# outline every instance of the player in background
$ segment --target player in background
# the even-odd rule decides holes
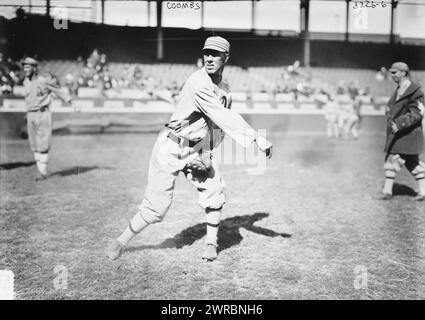
[[[397,173],[401,170],[404,165],[417,181],[419,188],[419,192],[416,198],[417,201],[425,201],[425,163],[420,160],[419,156],[423,150],[423,130],[422,125],[425,109],[423,105],[424,99],[424,94],[419,85],[410,80],[410,71],[408,65],[403,62],[395,62],[389,70],[393,81],[397,84],[397,88],[389,101],[386,114],[387,120],[387,137],[384,151],[386,152],[384,168],[385,170],[385,181],[383,189],[378,199],[387,200],[392,199],[394,181]]]
[[[339,106],[335,99],[331,94],[327,94],[324,103],[324,114],[326,122],[326,129],[327,137],[339,137],[340,132],[339,129],[338,124],[338,120]]]
[[[131,220],[128,226],[120,236],[110,244],[106,250],[106,254],[110,259],[115,260],[120,256],[131,239],[151,224],[160,222],[167,213],[172,201],[175,181],[180,172],[184,173],[189,182],[198,190],[199,204],[203,209],[207,223],[206,232],[206,249],[202,256],[203,260],[212,261],[217,258],[217,237],[222,209],[225,203],[224,183],[220,176],[217,163],[211,152],[211,142],[208,137],[212,135],[211,129],[212,125],[217,126],[238,143],[247,149],[253,142],[270,158],[272,154],[272,144],[263,137],[259,136],[255,130],[238,114],[230,109],[231,96],[228,88],[222,80],[222,73],[229,58],[230,46],[229,42],[221,37],[214,36],[206,39],[203,50],[204,67],[194,72],[187,80],[182,90],[180,99],[168,124],[159,134],[153,149],[149,166],[148,182],[143,200],[138,211]],[[198,175],[191,164],[202,160],[209,168],[206,174]]]
[[[352,134],[357,135],[355,124],[354,110],[353,101],[345,88],[339,87],[335,100],[338,105],[338,125],[340,136],[347,139]],[[354,127],[354,133],[351,131]]]
[[[356,104],[355,101],[351,100],[351,103],[345,105],[347,109],[347,113],[346,120],[344,127],[344,133],[347,138],[352,138],[356,140],[357,140],[359,135],[358,131],[359,123],[359,110],[360,109],[356,108]]]
[[[27,107],[27,128],[29,143],[35,159],[38,170],[36,181],[44,180],[49,176],[47,171],[52,132],[52,115],[50,110],[50,106],[53,100],[53,96],[57,96],[67,103],[71,103],[71,98],[69,94],[58,86],[57,81],[49,75],[44,76],[39,73],[38,68],[38,62],[34,59],[29,57],[24,60],[23,65],[25,76],[23,84],[25,92],[25,99]]]

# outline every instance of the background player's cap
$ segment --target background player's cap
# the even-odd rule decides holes
[[[28,57],[26,58],[25,58],[22,64],[23,65],[31,65],[36,66],[38,64],[37,60],[33,59],[35,58]]]
[[[390,72],[399,71],[404,71],[409,72],[409,68],[407,64],[403,62],[394,62],[389,70]]]
[[[213,37],[208,37],[205,42],[204,46],[202,50],[208,50],[206,49],[215,50],[221,52],[227,52],[227,54],[230,50],[230,46],[229,42],[225,39],[219,36],[211,36]]]

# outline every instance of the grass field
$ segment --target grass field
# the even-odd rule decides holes
[[[51,179],[38,183],[34,181],[36,170],[27,141],[1,141],[0,268],[14,271],[16,299],[333,299],[425,299],[425,204],[412,200],[417,187],[413,179],[404,171],[397,177],[394,200],[384,202],[373,199],[382,186],[383,135],[362,135],[358,141],[330,140],[323,135],[276,133],[270,137],[275,146],[275,152],[263,175],[247,175],[245,165],[221,165],[222,175],[226,182],[228,198],[219,232],[219,259],[212,263],[203,262],[200,257],[204,249],[205,226],[202,211],[197,204],[197,192],[180,176],[177,181],[173,204],[163,222],[151,226],[131,242],[127,251],[119,260],[112,262],[103,257],[106,245],[124,229],[142,199],[147,177],[147,165],[156,134],[111,134],[54,136],[50,164]]]

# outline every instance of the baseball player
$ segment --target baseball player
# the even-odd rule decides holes
[[[194,72],[188,79],[183,87],[179,102],[167,126],[160,132],[153,149],[149,165],[148,183],[143,200],[138,210],[123,233],[107,247],[106,254],[110,259],[115,260],[121,255],[129,241],[149,225],[161,221],[167,213],[172,201],[175,180],[180,172],[184,173],[187,179],[198,191],[199,199],[198,203],[204,210],[207,224],[206,231],[206,249],[202,256],[205,261],[214,261],[217,257],[217,234],[223,206],[225,202],[224,183],[220,176],[217,163],[211,152],[211,148],[214,142],[214,127],[220,128],[233,139],[247,149],[253,142],[270,158],[272,154],[272,143],[257,134],[255,130],[238,114],[230,109],[231,96],[228,88],[222,79],[223,70],[229,58],[230,44],[225,38],[214,36],[206,39],[203,50],[204,67]]]
[[[346,137],[351,137],[356,140],[358,139],[359,114],[355,101],[351,100],[351,103],[347,104],[346,105],[346,109],[347,115],[344,130]]]
[[[337,94],[335,99],[338,105],[338,126],[341,137],[348,138],[349,136],[352,122],[353,110],[353,102],[350,96],[345,88],[340,88],[340,90]]]
[[[326,99],[326,101],[324,105],[324,113],[325,119],[327,123],[326,129],[328,138],[329,137],[339,137],[338,117],[339,105],[336,103],[335,98],[330,95],[328,95]]]
[[[37,61],[29,56],[24,60],[23,65],[25,76],[23,84],[25,91],[25,99],[27,107],[27,125],[28,137],[31,149],[33,151],[38,170],[36,181],[44,180],[48,177],[47,170],[52,132],[52,116],[49,108],[54,94],[69,104],[71,101],[71,97],[57,85],[57,83],[53,78],[40,75],[37,66]]]
[[[386,114],[387,118],[387,135],[385,149],[386,154],[384,167],[385,169],[385,182],[380,199],[387,200],[392,199],[392,190],[396,174],[404,165],[414,177],[417,181],[419,186],[419,192],[416,198],[417,201],[425,201],[425,163],[419,160],[419,155],[423,149],[423,136],[422,121],[424,114],[424,93],[421,91],[420,86],[410,80],[410,71],[408,65],[403,62],[395,62],[389,70],[393,80],[397,84],[397,88],[389,101]]]

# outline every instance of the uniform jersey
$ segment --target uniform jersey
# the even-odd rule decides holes
[[[336,100],[339,105],[340,111],[343,113],[350,114],[354,112],[353,103],[353,102],[350,96],[346,94],[342,94],[344,95],[337,95]]]
[[[60,87],[52,80],[51,80],[46,77],[36,74],[33,79],[25,78],[23,83],[25,91],[25,99],[27,107],[27,111],[36,111],[42,108],[47,106],[51,103],[53,99],[52,95],[55,94],[56,95],[65,101],[69,101],[71,99],[68,93],[62,91]]]
[[[335,120],[338,114],[339,108],[338,104],[334,101],[329,100],[325,103],[324,107],[324,110],[325,118],[329,120]]]
[[[168,127],[173,131],[180,136],[195,142],[203,140],[208,136],[210,129],[216,126],[221,129],[233,139],[246,148],[256,139],[256,131],[238,114],[230,110],[231,102],[231,97],[228,86],[223,81],[217,85],[214,84],[204,68],[201,68],[190,76],[183,87],[179,101],[174,112],[171,117]]]

